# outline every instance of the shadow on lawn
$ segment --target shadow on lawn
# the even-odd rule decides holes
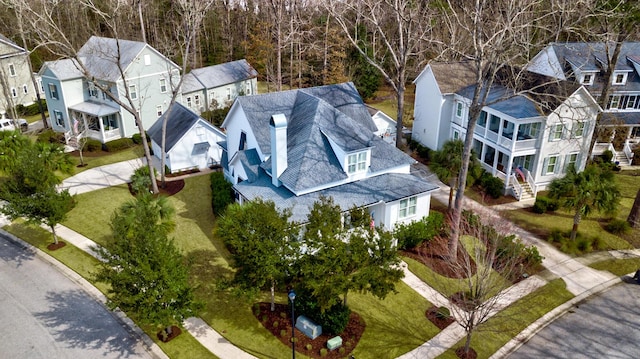
[[[222,284],[232,280],[234,272],[228,267],[222,265],[223,260],[218,253],[210,250],[196,250],[188,253],[186,257],[187,263],[190,263],[190,278],[196,283],[200,290],[203,290],[207,292],[215,290]]]

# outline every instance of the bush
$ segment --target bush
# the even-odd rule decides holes
[[[215,126],[220,127],[227,115],[231,106],[219,109],[215,109],[207,111],[203,111],[200,116]]]
[[[328,354],[328,350],[326,348],[322,348],[320,351],[320,355],[323,357],[327,356]]]
[[[635,165],[640,165],[640,145],[636,145],[638,146],[634,147],[633,152],[632,165],[637,166]]]
[[[447,307],[441,306],[439,306],[435,314],[437,318],[442,319],[447,319],[451,316],[450,311]]]
[[[279,321],[274,321],[273,324],[272,324],[274,328],[277,328],[279,325]]]
[[[90,152],[94,152],[101,151],[102,149],[102,143],[98,140],[89,138],[88,140],[87,138],[85,145],[85,149]]]
[[[313,348],[312,344],[308,343],[310,344],[306,344],[305,348],[309,351],[311,351]]]
[[[525,268],[535,267],[541,264],[543,259],[536,246],[527,246],[518,238],[514,235],[510,235],[508,236],[499,236],[498,239],[496,251],[496,255],[498,259],[517,258],[517,261]]]
[[[219,215],[224,212],[228,205],[232,203],[234,199],[234,195],[231,183],[226,180],[222,172],[213,172],[210,177],[210,186],[212,194],[212,210],[215,215]]]
[[[504,194],[504,182],[500,179],[494,176],[487,172],[484,172],[480,179],[480,184],[488,195],[493,198],[496,199]]]
[[[121,138],[116,140],[110,141],[104,144],[104,147],[107,152],[117,152],[117,151],[132,147],[134,144],[133,140],[130,138]]]
[[[348,306],[343,306],[341,300],[338,300],[338,303],[323,311],[320,308],[315,297],[311,293],[311,292],[303,288],[299,288],[295,303],[295,312],[306,316],[316,323],[322,326],[323,333],[334,334],[339,334],[343,332],[348,323],[351,311]]]
[[[131,138],[134,144],[142,144],[142,136],[138,133],[134,133]]]
[[[145,165],[135,170],[130,179],[131,183],[131,189],[135,196],[136,195],[146,192],[149,192],[152,185],[152,181],[151,180],[149,171],[149,167]]]
[[[613,219],[605,226],[605,230],[613,234],[619,235],[628,233],[631,229],[629,223],[623,220],[617,219]]]
[[[557,200],[553,199],[543,196],[537,196],[536,200],[532,209],[534,213],[542,214],[548,212],[546,211],[553,212],[559,208],[559,204]]]
[[[47,129],[38,134],[37,141],[37,142],[52,143],[65,144],[65,137],[63,133],[54,131],[50,129]]]
[[[285,337],[288,333],[288,331],[284,329],[283,328],[280,332],[280,336],[283,337]],[[274,323],[275,324],[278,322]]]
[[[401,249],[412,249],[424,242],[432,239],[443,231],[444,227],[444,217],[443,213],[432,211],[429,216],[418,221],[414,221],[410,223],[398,223],[395,228],[394,235],[398,242],[398,247]]]
[[[561,243],[565,237],[563,231],[559,229],[553,229],[550,234],[548,238],[548,242],[553,243]]]
[[[40,113],[40,107],[39,107],[37,102],[34,102],[33,104],[26,106],[20,104],[15,107],[17,114],[22,117],[27,116],[32,116],[36,115]],[[46,111],[47,107],[46,102],[46,100],[42,99],[41,98],[41,103],[44,110]]]
[[[604,163],[610,163],[612,160],[614,156],[613,152],[609,150],[605,150],[602,154],[601,157]]]

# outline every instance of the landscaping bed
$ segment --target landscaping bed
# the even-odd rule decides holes
[[[343,346],[334,350],[328,350],[326,346],[327,341],[337,335],[323,334],[312,340],[297,329],[295,331],[295,347],[296,351],[309,357],[321,359],[323,358],[334,359],[348,357],[351,352],[357,345],[364,331],[366,324],[358,314],[352,311],[346,328],[340,335],[343,341]],[[258,304],[254,314],[259,321],[273,336],[277,338],[286,346],[291,347],[291,331],[292,327],[291,318],[291,310],[289,305],[281,304],[275,304],[275,311],[270,310],[271,304],[263,302]]]

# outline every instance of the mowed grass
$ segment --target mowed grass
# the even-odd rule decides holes
[[[573,213],[568,211],[560,210],[554,213],[536,214],[527,209],[521,209],[501,212],[503,216],[525,229],[546,240],[553,229],[557,229],[566,232],[571,230],[573,223]],[[622,249],[629,249],[640,244],[640,230],[632,229],[629,234],[618,236],[606,231],[603,226],[610,221],[609,216],[596,212],[581,220],[578,231],[588,237],[599,237],[605,244],[607,249],[617,250]],[[622,220],[626,220],[637,192],[640,187],[640,175],[636,172],[624,172],[617,173],[615,177],[621,192],[621,198],[615,218]]]
[[[50,255],[81,276],[91,283],[105,295],[110,285],[92,280],[95,273],[97,270],[98,260],[74,246],[69,244],[55,251],[50,251],[45,247],[53,242],[51,233],[39,227],[32,225],[28,225],[20,221],[17,221],[3,229],[24,240],[45,253]],[[197,341],[194,337],[183,328],[183,334],[177,337],[169,343],[164,343],[158,340],[156,334],[160,329],[159,327],[150,325],[140,325],[141,329],[171,358],[201,358],[205,359],[209,358],[213,359],[217,358]]]
[[[599,270],[608,271],[617,276],[621,276],[625,275],[634,274],[636,270],[640,269],[640,258],[634,257],[636,258],[627,258],[625,259],[613,258],[597,262],[591,264],[590,267]]]
[[[517,301],[498,314],[479,326],[472,336],[471,346],[477,353],[479,358],[488,358],[524,329],[550,311],[574,297],[566,288],[565,282],[561,279],[556,279]],[[464,346],[465,340],[464,338],[438,358],[447,359],[456,359],[455,349]]]

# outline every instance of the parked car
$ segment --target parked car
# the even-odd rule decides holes
[[[8,118],[4,117],[0,119],[0,130],[5,131],[12,131],[16,129],[13,120]],[[28,126],[29,126],[28,122],[24,119],[18,119],[19,126],[21,131],[24,132],[28,130]]]

